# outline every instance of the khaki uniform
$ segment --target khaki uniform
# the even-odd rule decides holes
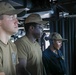
[[[25,58],[27,61],[27,66],[26,67],[27,71],[31,73],[31,75],[43,75],[43,69],[42,56],[41,48],[39,44],[37,42],[33,43],[30,41],[29,40],[25,35],[24,37],[23,37],[20,39],[19,39],[15,42],[17,46],[18,50],[18,57],[21,58]]]
[[[15,67],[17,63],[17,51],[16,47],[13,43],[9,41],[7,45],[5,44],[0,40],[0,72],[4,72],[5,74],[6,75],[16,75],[15,68]]]

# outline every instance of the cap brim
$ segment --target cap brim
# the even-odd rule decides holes
[[[25,10],[23,9],[13,9],[15,10],[11,10],[7,12],[4,13],[8,15],[18,14],[22,12],[23,11]]]
[[[63,42],[68,41],[67,39],[61,39]]]
[[[64,42],[69,40],[66,39],[52,39],[49,37],[45,37],[45,40],[62,40]]]
[[[57,40],[67,41],[67,39],[54,39]]]
[[[48,21],[38,21],[40,22],[35,22],[37,23],[45,25],[50,22]]]

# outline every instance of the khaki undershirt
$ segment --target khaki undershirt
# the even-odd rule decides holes
[[[15,66],[17,62],[17,56],[16,55],[18,53],[16,52],[17,50],[16,50],[16,47],[11,43],[9,41],[7,45],[2,42],[0,39],[0,72],[4,72],[5,73],[5,75],[15,75]],[[14,53],[14,56],[11,55]],[[16,51],[15,50],[16,50]],[[15,56],[15,57],[14,56]],[[13,58],[14,57],[14,58]]]
[[[21,58],[25,58],[27,60],[27,64],[26,68],[31,74],[32,75],[43,75],[43,68],[42,57],[42,53],[40,45],[36,42],[34,43],[30,42],[28,38],[25,36],[15,42],[17,46],[18,52],[18,57]]]

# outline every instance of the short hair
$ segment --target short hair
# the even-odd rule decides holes
[[[29,23],[25,23],[27,24],[24,23],[24,27],[27,35],[28,32],[30,27],[31,26],[36,27],[37,25],[37,23],[33,22]]]

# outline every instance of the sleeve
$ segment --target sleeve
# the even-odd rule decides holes
[[[2,61],[2,51],[0,47],[0,72],[3,72]]]
[[[42,54],[42,58],[45,69],[48,74],[47,70],[48,72],[49,70],[47,59],[43,51]]]
[[[42,58],[45,69],[47,74],[49,75],[50,73],[50,67],[49,69],[50,64],[48,63],[50,63],[48,57],[49,59],[48,54],[45,49],[42,53]]]
[[[27,59],[27,49],[28,49],[25,43],[23,42],[25,41],[19,40],[15,41],[15,43],[17,48],[18,58],[23,58]]]
[[[29,49],[27,44],[23,41],[21,40],[17,40],[16,42],[15,40],[16,47],[17,45],[18,58],[21,58],[19,60],[19,64],[17,66],[17,74],[20,74],[31,75],[29,71],[26,69],[27,59],[28,54],[27,50]],[[25,61],[26,59],[26,63]],[[21,59],[22,59],[22,60],[21,61]],[[23,61],[23,59],[24,59],[24,60]],[[25,70],[24,71],[24,69],[25,69]]]

